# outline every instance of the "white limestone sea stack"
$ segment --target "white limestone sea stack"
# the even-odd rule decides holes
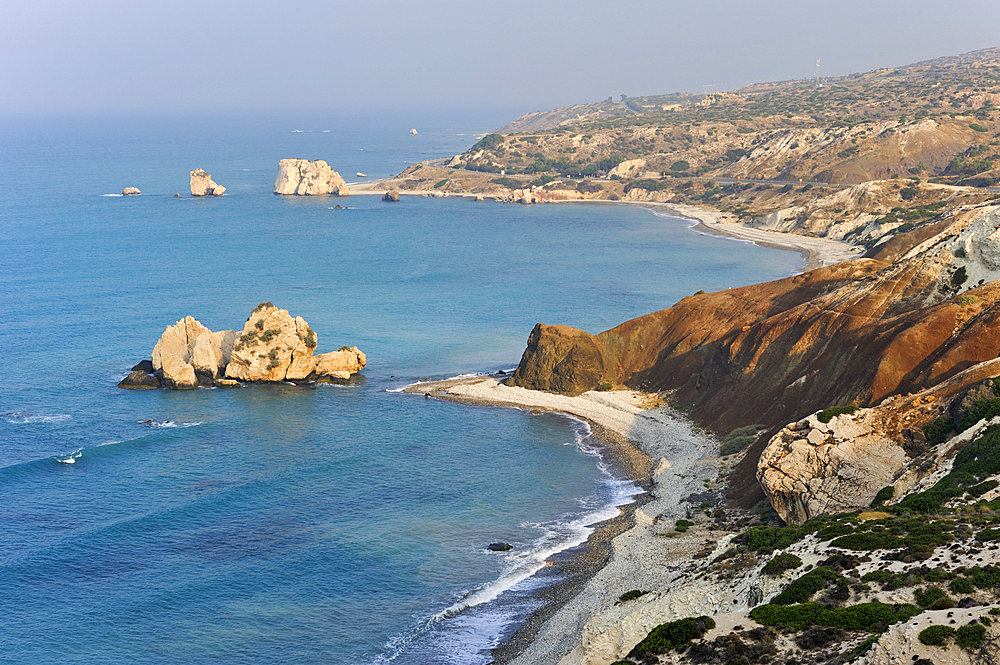
[[[122,388],[143,389],[162,387],[174,389],[194,388],[200,386],[237,386],[244,382],[314,381],[332,383],[352,383],[360,380],[355,378],[367,363],[366,355],[356,347],[342,347],[337,351],[314,355],[318,342],[317,335],[305,320],[267,302],[259,305],[252,311],[240,333],[229,330],[213,332],[189,315],[166,329],[152,351],[152,361],[142,361],[118,386]]]
[[[192,196],[222,196],[227,189],[213,181],[211,175],[202,169],[198,168],[190,172],[190,189]]]
[[[278,172],[274,184],[274,193],[284,195],[318,195],[333,194],[339,196],[349,196],[349,189],[344,179],[323,160],[311,161],[303,159],[284,159],[279,162]]]

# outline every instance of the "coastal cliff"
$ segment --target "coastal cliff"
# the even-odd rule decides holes
[[[574,395],[606,383],[671,393],[673,401],[698,422],[721,435],[754,423],[773,434],[788,423],[835,404],[874,405],[893,395],[916,392],[934,386],[975,365],[1000,356],[1000,338],[993,333],[1000,325],[1000,284],[992,281],[1000,274],[995,260],[1000,214],[994,206],[957,210],[945,219],[882,244],[865,257],[769,283],[686,297],[673,307],[632,320],[596,336],[564,326],[536,325],[511,384]],[[754,464],[766,439],[747,457],[746,481],[735,494],[753,495]]]

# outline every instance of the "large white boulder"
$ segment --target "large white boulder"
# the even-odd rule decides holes
[[[285,195],[313,195],[334,194],[340,196],[349,196],[349,189],[344,179],[323,160],[312,161],[301,159],[284,159],[279,162],[278,172],[274,184],[274,193]]]

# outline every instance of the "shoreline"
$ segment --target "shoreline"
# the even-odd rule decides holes
[[[506,386],[487,376],[417,384],[407,387],[403,392],[475,406],[508,407],[531,411],[563,413],[587,421],[603,452],[624,474],[646,492],[635,496],[633,502],[619,507],[619,515],[596,525],[585,543],[553,557],[553,564],[536,574],[536,578],[554,577],[553,583],[544,585],[535,595],[545,603],[490,652],[499,665],[536,665],[540,663],[556,663],[579,646],[586,624],[627,591],[642,586],[645,577],[650,584],[658,566],[652,564],[661,560],[667,539],[657,536],[658,524],[688,516],[683,499],[704,490],[704,481],[718,476],[717,444],[711,437],[694,432],[693,424],[650,395],[628,390],[585,393],[577,398]]]
[[[728,214],[711,208],[686,204],[653,201],[593,199],[570,199],[552,202],[562,204],[585,203],[600,203],[637,205],[655,209],[661,209],[680,219],[696,222],[691,228],[698,232],[752,243],[758,246],[799,253],[804,261],[802,272],[858,258],[864,253],[863,249],[835,240],[805,236],[755,228],[739,222],[723,222]],[[392,188],[385,185],[393,179],[385,179],[349,185],[352,195],[366,196],[375,195],[380,196]],[[397,190],[401,196],[413,196],[431,198],[474,198],[479,195],[468,193],[444,193],[433,190]],[[483,195],[486,200],[496,201],[496,197]]]

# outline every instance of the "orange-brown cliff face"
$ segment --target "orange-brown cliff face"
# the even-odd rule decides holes
[[[773,433],[787,423],[834,404],[877,404],[890,395],[920,391],[1000,354],[1000,281],[1000,236],[1000,209],[981,208],[957,212],[945,221],[896,238],[865,257],[777,281],[686,298],[670,308],[635,319],[595,336],[561,326],[536,326],[512,382],[523,387],[577,394],[606,381],[647,390],[674,390],[674,398],[699,423],[722,434],[748,424],[762,424]]]

